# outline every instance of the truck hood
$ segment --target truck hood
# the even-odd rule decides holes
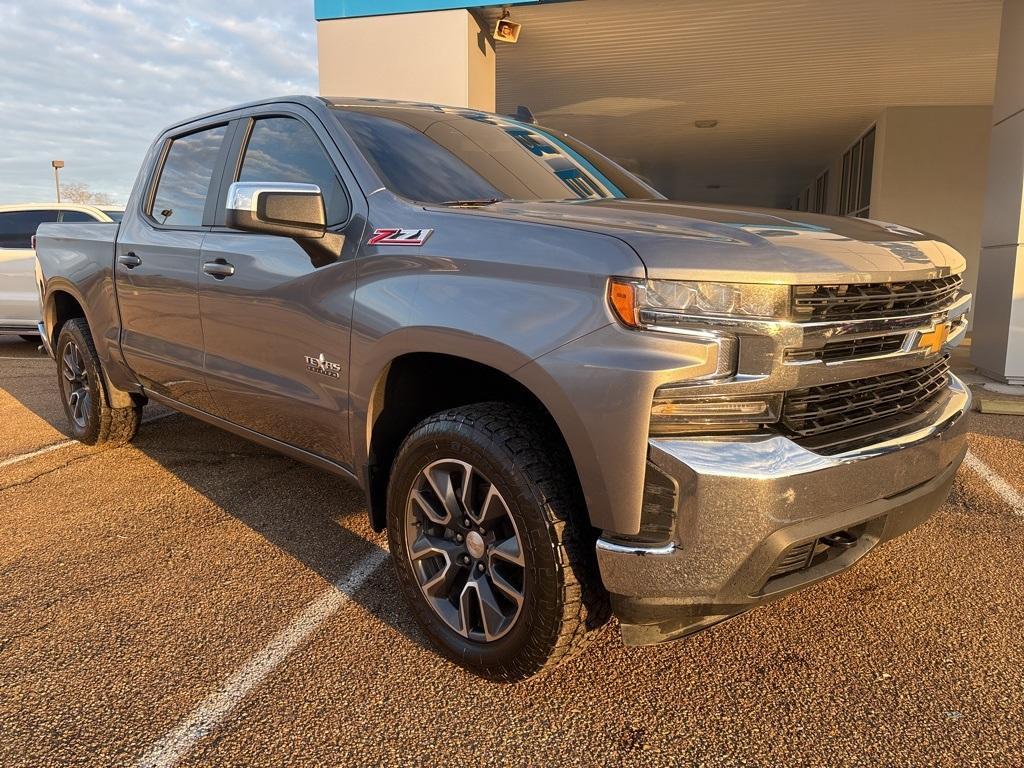
[[[482,215],[543,222],[608,234],[625,241],[638,253],[651,279],[695,279],[739,282],[792,284],[885,282],[933,278],[961,272],[966,265],[963,256],[943,241],[913,229],[883,222],[789,211],[733,206],[689,204],[660,200],[626,200],[616,199],[560,202],[502,202],[473,211]]]

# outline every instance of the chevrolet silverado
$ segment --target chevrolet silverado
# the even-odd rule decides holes
[[[37,280],[43,307],[42,339],[58,365],[57,381],[72,435],[83,443],[121,445],[135,436],[144,402],[160,403],[355,482],[364,490],[370,523],[387,534],[400,589],[424,632],[446,656],[483,677],[508,681],[531,676],[575,652],[614,614],[627,645],[657,643],[698,631],[844,570],[880,544],[919,525],[944,501],[966,449],[963,421],[970,393],[950,371],[946,352],[964,337],[970,298],[962,289],[963,256],[938,238],[890,223],[798,212],[669,202],[642,180],[571,136],[522,120],[467,109],[367,99],[287,97],[234,107],[171,126],[158,136],[145,159],[121,223],[44,225],[38,229]]]

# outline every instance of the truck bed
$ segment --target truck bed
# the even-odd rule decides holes
[[[101,222],[70,223],[46,223],[39,226],[36,236],[36,255],[44,276],[60,275],[77,277],[81,268],[86,267],[91,271],[100,268],[108,272],[112,270],[114,250],[119,226]]]
[[[66,294],[68,300],[79,305],[93,328],[104,329],[94,340],[101,361],[106,365],[117,348],[119,340],[120,325],[114,293],[113,267],[116,241],[120,226],[101,222],[69,223],[46,223],[39,226],[36,235],[37,280],[41,281],[44,296],[58,293]],[[55,338],[44,338],[43,343],[48,346],[56,342]]]

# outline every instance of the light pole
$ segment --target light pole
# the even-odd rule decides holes
[[[51,164],[54,170],[56,190],[56,200],[59,205],[61,201],[59,174],[59,169],[63,168],[65,164],[63,160],[53,160]]]

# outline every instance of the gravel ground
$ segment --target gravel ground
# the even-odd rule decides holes
[[[962,469],[949,501],[931,521],[832,579],[682,642],[626,650],[610,625],[586,654],[540,679],[513,686],[482,683],[432,653],[402,605],[389,564],[370,570],[357,586],[331,588],[356,568],[381,561],[385,540],[368,529],[362,496],[343,482],[185,417],[151,409],[134,445],[106,451],[66,443],[53,365],[26,343],[0,340],[0,765],[127,765],[169,753],[186,765],[354,765],[465,763],[493,765],[1020,765],[1019,743],[1024,732],[1024,516],[975,471]],[[972,454],[1024,495],[1024,418],[970,415]],[[10,459],[58,445],[14,464]]]

